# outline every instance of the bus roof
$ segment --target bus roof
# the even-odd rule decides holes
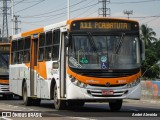
[[[126,19],[122,18],[113,18],[109,17],[107,18],[101,17],[97,17],[95,18],[82,18],[72,19],[67,21],[67,24],[70,24],[74,21],[87,20],[119,20],[124,21],[135,22],[139,22],[135,20]]]
[[[23,37],[31,36],[31,35],[39,33],[48,31],[52,29],[58,29],[56,28],[64,27],[71,24],[73,21],[88,20],[116,20],[127,21],[132,22],[136,22],[138,21],[125,19],[119,18],[111,18],[97,17],[98,18],[94,17],[96,18],[81,18],[73,19],[57,23],[46,26],[39,28],[24,32],[17,34],[12,36],[12,39],[15,39]]]
[[[64,22],[58,22],[60,23],[53,24],[39,28],[24,32],[17,34],[12,36],[12,39],[21,38],[21,37],[25,37],[35,34],[48,31],[54,29],[60,28],[61,27],[66,26],[66,21],[62,21]]]

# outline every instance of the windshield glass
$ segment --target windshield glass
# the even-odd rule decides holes
[[[136,36],[128,36],[123,34],[121,35],[116,36],[106,35],[93,35],[90,34],[86,35],[73,35],[72,37],[71,44],[69,48],[69,66],[73,68],[86,69],[131,69],[139,67],[140,65],[141,64],[137,63],[137,47],[138,37]]]

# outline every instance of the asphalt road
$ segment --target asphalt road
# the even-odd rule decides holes
[[[24,106],[22,100],[14,99],[15,100],[10,100],[2,99],[0,96],[0,113],[11,112],[12,116],[12,118],[0,118],[0,120],[21,120],[22,118],[27,120],[31,119],[38,120],[53,120],[51,119],[58,120],[85,120],[107,120],[105,119],[112,120],[117,120],[115,119],[122,120],[129,120],[127,119],[134,120],[152,120],[150,119],[160,120],[160,102],[156,103],[147,102],[141,101],[125,100],[123,103],[123,106],[120,112],[110,112],[108,103],[86,103],[84,107],[78,107],[68,108],[64,110],[59,111],[55,110],[53,105],[53,101],[42,100],[41,105],[39,106]],[[33,116],[38,116],[36,117],[33,118]],[[29,116],[30,118],[26,118]],[[151,117],[148,116],[151,115]]]

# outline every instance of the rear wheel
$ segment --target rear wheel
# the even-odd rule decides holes
[[[31,105],[31,98],[27,96],[27,84],[25,83],[23,87],[23,99],[24,105],[28,106]]]
[[[109,106],[111,111],[119,111],[121,109],[123,100],[117,100],[114,102],[109,102]]]
[[[56,84],[54,87],[53,98],[54,96],[54,103],[55,109],[60,110],[65,108],[66,104],[66,102],[62,100],[58,99],[58,95],[57,86]]]

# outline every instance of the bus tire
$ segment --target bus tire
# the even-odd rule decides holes
[[[121,99],[122,100],[117,100],[114,102],[109,102],[109,106],[111,111],[120,111],[120,110],[122,106],[123,100]]]
[[[53,95],[54,99],[54,106],[56,110],[61,110],[65,108],[66,104],[67,103],[63,100],[58,99],[57,85],[55,83]]]
[[[27,95],[27,84],[25,82],[23,86],[23,92],[22,90],[23,95],[23,99],[24,105],[28,106],[31,105],[31,97],[30,99]]]

